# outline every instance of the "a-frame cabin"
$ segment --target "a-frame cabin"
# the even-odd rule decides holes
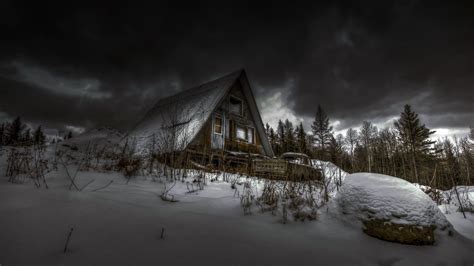
[[[128,137],[133,137],[139,148],[143,150],[148,148],[152,145],[164,151],[184,151],[194,153],[230,154],[235,155],[251,154],[255,156],[264,156],[273,157],[273,152],[266,136],[262,120],[246,74],[244,70],[239,70],[223,77],[184,91],[169,97],[161,99],[153,107],[130,133]]]

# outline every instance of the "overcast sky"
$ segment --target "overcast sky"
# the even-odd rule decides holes
[[[429,1],[315,1],[314,5],[296,6],[294,2],[279,4],[275,2],[259,5],[255,3],[218,1],[213,3],[161,2],[152,6],[138,6],[136,2],[127,6],[112,5],[91,9],[82,1],[75,4],[68,1],[46,4],[42,1],[27,4],[20,1],[0,1],[0,121],[20,115],[27,122],[61,130],[88,128],[105,125],[126,129],[138,120],[157,99],[213,79],[244,67],[257,97],[264,121],[274,125],[277,120],[288,118],[295,122],[302,121],[308,129],[319,103],[326,110],[337,131],[359,126],[363,120],[372,121],[380,127],[390,126],[402,110],[404,105],[409,102],[429,128],[438,130],[438,136],[450,134],[465,135],[474,121],[474,1]]]

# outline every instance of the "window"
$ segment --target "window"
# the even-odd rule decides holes
[[[249,143],[253,144],[255,143],[254,140],[254,128],[248,127],[247,130],[247,139]]]
[[[244,127],[237,125],[236,128],[236,135],[237,139],[246,141],[247,140],[246,135],[246,131]]]
[[[229,112],[235,114],[242,115],[243,107],[242,100],[239,99],[235,97],[230,97],[229,106]]]
[[[214,133],[217,134],[222,134],[222,118],[219,116],[215,116],[214,123]]]
[[[236,125],[235,130],[236,134],[236,138],[241,141],[248,142],[246,143],[254,144],[255,142],[255,129],[251,127],[242,126],[240,125]]]

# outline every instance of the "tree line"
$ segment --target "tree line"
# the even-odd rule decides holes
[[[470,137],[438,140],[434,140],[430,137],[435,132],[426,127],[421,121],[417,113],[413,111],[410,105],[405,106],[399,117],[391,127],[379,129],[371,121],[363,121],[359,130],[349,128],[344,136],[340,134],[335,135],[328,116],[320,105],[311,126],[311,134],[306,133],[301,123],[295,127],[289,120],[279,121],[276,130],[266,124],[266,132],[270,143],[277,157],[286,152],[298,152],[305,153],[316,159],[332,162],[348,172],[369,172],[380,173],[400,177],[412,182],[439,188],[446,189],[458,184],[473,184],[472,174],[474,169],[473,149],[474,135],[474,128],[471,128]]]
[[[17,116],[13,121],[0,124],[0,145],[15,145],[32,143],[33,144],[45,144],[46,137],[40,124],[32,133],[32,129],[22,122],[21,118]]]
[[[4,146],[9,145],[13,146],[18,145],[30,145],[35,144],[42,145],[46,144],[47,140],[46,136],[41,125],[40,125],[33,129],[23,122],[19,116],[10,122],[4,122],[0,124],[0,146]],[[64,137],[64,139],[72,138],[73,136],[71,130]],[[55,142],[54,138],[52,142]]]

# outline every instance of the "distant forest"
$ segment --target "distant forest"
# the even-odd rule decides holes
[[[470,137],[457,138],[453,141],[447,138],[435,141],[430,138],[434,132],[425,126],[409,105],[405,105],[398,120],[389,128],[379,129],[368,121],[363,121],[361,128],[357,130],[350,128],[346,131],[346,136],[339,134],[335,136],[328,116],[319,105],[311,129],[313,134],[307,134],[304,129],[302,123],[294,127],[290,121],[279,121],[276,130],[266,124],[266,133],[274,151],[277,156],[287,152],[299,152],[307,154],[314,158],[332,162],[348,172],[369,172],[380,173],[400,177],[411,182],[442,189],[447,189],[457,185],[474,185],[472,174],[474,169],[473,152],[474,132],[472,127]]]
[[[13,121],[0,124],[0,147],[3,145],[9,145],[13,146],[18,145],[45,145],[48,141],[47,137],[44,133],[41,124],[34,129],[33,129],[26,124],[22,122],[21,117],[16,117]],[[68,132],[63,138],[64,139],[72,138],[72,132]],[[54,143],[58,140],[56,138],[49,141]]]

